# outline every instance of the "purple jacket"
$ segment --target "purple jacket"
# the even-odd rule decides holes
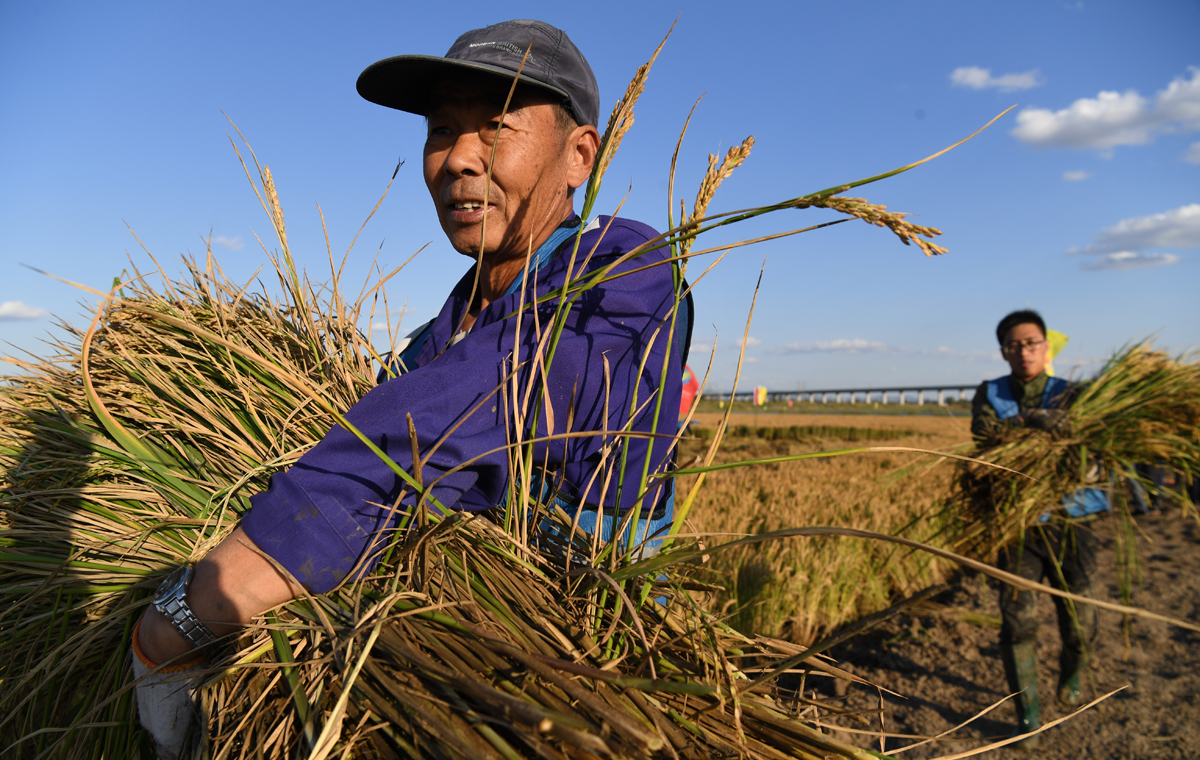
[[[533,461],[545,466],[570,499],[625,509],[635,505],[643,465],[649,451],[651,473],[664,470],[669,464],[668,437],[675,435],[681,390],[679,347],[672,347],[657,427],[653,423],[666,352],[674,290],[671,266],[664,264],[600,284],[580,297],[568,317],[542,391],[553,415],[554,432],[599,431],[595,434],[534,445]],[[447,508],[476,511],[488,509],[505,501],[509,474],[507,446],[512,438],[512,379],[505,383],[515,349],[522,363],[516,386],[524,396],[538,336],[551,322],[557,298],[521,315],[517,340],[520,291],[488,304],[466,337],[447,348],[471,293],[473,269],[458,282],[434,321],[415,369],[376,386],[346,413],[346,419],[404,469],[412,473],[412,457],[405,413],[412,415],[423,460],[423,484],[438,480],[431,493]],[[388,526],[388,512],[406,484],[353,435],[338,425],[286,472],[273,475],[268,490],[255,496],[242,524],[249,537],[315,594],[331,590],[349,575],[377,533]],[[595,271],[657,235],[653,229],[628,219],[602,217],[582,237],[575,269],[595,246],[587,271]],[[563,286],[575,239],[572,234],[527,287],[541,295]],[[627,427],[633,414],[632,431],[665,436],[657,439],[630,438],[624,488],[617,490],[622,439],[610,434]],[[612,274],[628,272],[668,258],[664,247],[618,266]],[[656,487],[642,503],[643,514],[666,498],[665,487]],[[549,414],[544,405],[538,417],[537,437],[546,436]],[[601,469],[601,450],[607,441],[611,449]],[[430,455],[429,450],[453,427],[447,439]],[[413,504],[411,487],[400,504]],[[606,381],[603,357],[607,357],[610,376]]]

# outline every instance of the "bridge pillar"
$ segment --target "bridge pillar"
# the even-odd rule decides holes
[[[924,405],[924,391],[919,389],[917,392],[917,403],[920,407]]]
[[[849,402],[852,406],[855,402],[855,394],[856,393],[852,392],[849,395]]]
[[[938,390],[938,405],[945,407],[945,390]]]
[[[899,398],[898,402],[900,406],[905,404],[905,391],[902,389],[898,391]]]

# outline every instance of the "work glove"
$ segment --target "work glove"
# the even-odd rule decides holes
[[[1042,430],[1049,433],[1053,438],[1058,439],[1069,437],[1072,431],[1070,420],[1065,409],[1034,409],[1025,413],[1024,417],[1026,426],[1035,429]]]
[[[197,712],[194,696],[197,672],[203,661],[202,655],[183,663],[160,668],[145,657],[138,644],[139,622],[133,633],[133,670],[136,681],[136,697],[140,722],[151,737],[157,756],[163,760],[176,760],[182,756],[191,734]]]

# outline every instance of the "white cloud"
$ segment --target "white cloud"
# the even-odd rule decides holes
[[[881,342],[869,341],[860,338],[848,339],[843,338],[830,341],[818,341],[805,343],[789,342],[778,348],[772,350],[771,353],[778,355],[825,352],[832,353],[854,353],[885,352],[889,350],[887,345]]]
[[[695,342],[690,345],[689,353],[691,357],[700,356],[706,356],[710,354],[712,350],[711,344],[703,343],[695,343]]]
[[[1178,77],[1156,95],[1152,103],[1132,89],[1124,93],[1103,90],[1094,98],[1079,98],[1067,108],[1056,111],[1040,108],[1026,108],[1017,115],[1017,126],[1011,133],[1023,142],[1038,147],[1064,147],[1107,151],[1119,145],[1140,145],[1152,142],[1157,134],[1165,132],[1190,132],[1200,130],[1200,68],[1191,67],[1188,76]]]
[[[1009,92],[1033,88],[1043,84],[1039,71],[1036,69],[1021,73],[1011,73],[993,77],[990,70],[974,66],[957,68],[950,74],[950,79],[953,86],[965,87],[977,90],[989,88],[994,88],[1004,92]]]
[[[1170,83],[1166,89],[1157,95],[1157,111],[1164,120],[1178,123],[1173,128],[1189,131],[1200,131],[1200,67],[1190,67],[1191,79],[1178,77]]]
[[[1076,182],[1088,179],[1092,176],[1090,172],[1079,170],[1077,171],[1066,171],[1062,176],[1062,180],[1069,182]]]
[[[946,358],[964,358],[969,361],[998,359],[998,355],[996,352],[976,350],[970,351],[962,351],[945,346],[940,346],[936,348],[928,348],[922,349],[917,353],[923,357]]]
[[[1116,271],[1125,271],[1138,268],[1169,265],[1179,262],[1181,257],[1167,253],[1141,253],[1129,251],[1120,251],[1101,256],[1094,260],[1083,263],[1082,268],[1095,271],[1111,270]]]
[[[1196,142],[1191,145],[1185,155],[1184,160],[1189,163],[1196,164],[1200,164],[1200,142]]]
[[[1118,145],[1144,144],[1151,140],[1152,125],[1146,117],[1146,100],[1132,90],[1122,95],[1115,92],[1103,91],[1095,99],[1083,98],[1076,101],[1069,108],[1054,112],[1047,109],[1026,109],[1017,114],[1017,126],[1011,133],[1024,142],[1041,147],[1061,147],[1092,148],[1106,150]]]
[[[753,336],[748,336],[745,341],[746,348],[754,348],[759,346],[762,344],[762,340]],[[735,347],[740,349],[742,346],[742,340],[740,339],[735,343]]]
[[[1185,248],[1200,247],[1200,203],[1195,203],[1165,212],[1146,216],[1127,218],[1095,235],[1096,243],[1081,249],[1070,249],[1068,253],[1099,254],[1133,251],[1140,251],[1151,248]]]
[[[40,319],[48,316],[49,314],[45,309],[28,305],[21,301],[6,301],[0,304],[0,321],[10,321]]]
[[[392,331],[398,333],[398,337],[404,337],[411,331],[418,326],[412,323],[405,324],[404,319],[410,317],[419,310],[415,307],[406,306],[402,309],[390,311],[389,315]],[[370,324],[370,332],[387,332],[389,328],[389,319],[378,319]]]
[[[218,236],[213,239],[218,245],[231,250],[240,250],[244,247],[244,243],[241,237],[228,238],[223,236]]]
[[[745,358],[745,363],[750,364],[759,363],[759,358],[751,356]]]

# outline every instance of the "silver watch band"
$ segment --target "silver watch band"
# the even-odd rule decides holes
[[[177,630],[197,648],[205,646],[213,642],[216,638],[208,629],[194,614],[181,595],[177,598],[166,600],[158,609],[167,617]]]
[[[185,565],[176,569],[163,580],[155,594],[153,601],[155,608],[166,617],[177,630],[196,648],[203,647],[215,641],[215,636],[196,616],[187,604],[186,595],[194,571],[193,567]]]

